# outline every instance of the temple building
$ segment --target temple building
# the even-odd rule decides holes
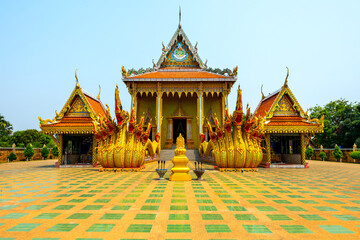
[[[314,134],[323,132],[323,123],[317,119],[310,119],[306,111],[304,112],[296,98],[290,89],[287,82],[289,74],[289,69],[284,84],[280,89],[265,97],[262,93],[262,98],[255,111],[253,116],[266,118],[264,126],[265,142],[264,142],[266,153],[264,157],[267,166],[275,167],[279,165],[276,164],[299,165],[300,168],[305,166],[305,150],[308,145],[310,139]]]
[[[187,148],[196,148],[200,146],[199,138],[201,132],[207,134],[207,128],[204,123],[208,121],[212,123],[215,115],[220,119],[224,119],[228,98],[231,88],[237,79],[237,66],[232,72],[229,68],[224,70],[207,68],[206,63],[203,62],[197,52],[197,44],[193,46],[184,32],[180,21],[177,29],[166,48],[163,44],[162,53],[157,63],[153,62],[153,68],[141,69],[137,71],[133,69],[127,70],[123,67],[122,71],[123,75],[123,81],[126,85],[131,96],[132,105],[135,109],[138,121],[141,116],[145,116],[146,123],[151,122],[153,127],[151,132],[150,139],[152,140],[158,131],[161,137],[161,148],[171,149],[180,133],[184,136]]]
[[[96,161],[95,152],[96,143],[94,140],[94,132],[93,121],[98,114],[105,116],[106,114],[106,110],[100,100],[100,92],[97,98],[88,93],[80,87],[77,81],[76,86],[59,114],[55,110],[56,116],[53,120],[42,120],[39,116],[40,126],[42,132],[52,137],[59,150],[58,162],[60,165],[71,164],[92,164]],[[76,71],[75,76],[77,80]]]

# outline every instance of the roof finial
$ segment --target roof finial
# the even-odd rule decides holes
[[[97,98],[99,101],[100,99],[101,87],[99,83],[99,92]]]
[[[76,87],[79,87],[79,84],[77,74],[77,70],[79,69],[76,69],[75,72],[76,83]]]
[[[263,91],[263,84],[261,85],[261,89],[262,99],[266,98],[265,97]]]
[[[177,27],[181,28],[181,6],[179,6],[179,26]]]
[[[287,80],[289,76],[289,69],[290,68],[286,67],[287,71],[287,75],[284,83],[284,86],[287,86]]]

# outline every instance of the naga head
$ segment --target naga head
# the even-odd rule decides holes
[[[142,133],[141,138],[141,140],[143,145],[146,144],[146,143],[148,140],[150,134],[151,128],[151,123],[148,123],[148,126],[146,131]]]
[[[129,133],[133,133],[135,129],[135,115],[134,117],[135,113],[135,109],[134,106],[131,110],[130,117],[129,125],[128,127],[128,131]]]
[[[200,134],[200,138],[202,144],[205,140],[205,134],[201,133]]]
[[[251,116],[250,111],[249,104],[247,104],[247,113],[245,123],[244,129],[246,133],[250,133],[251,123]]]
[[[155,141],[159,143],[160,139],[160,133],[158,133],[160,132],[156,133],[155,137]]]
[[[236,110],[234,111],[233,116],[234,120],[236,125],[242,125],[243,116],[242,103],[242,92],[239,85],[238,87],[237,96]]]
[[[120,100],[119,93],[118,85],[116,85],[115,96],[115,113],[117,121],[117,125],[120,126],[122,126],[125,122],[128,116],[128,112],[122,109],[122,105]]]
[[[231,121],[229,115],[227,107],[225,110],[225,130],[227,133],[231,133]]]
[[[141,117],[140,123],[136,126],[135,125],[136,133],[136,138],[140,138],[142,136],[143,132],[143,127],[144,117]]]
[[[222,139],[223,137],[223,132],[220,127],[218,121],[217,117],[215,117],[216,132],[218,139]]]
[[[213,132],[212,128],[209,122],[206,124],[208,124],[209,134],[209,136],[212,142],[216,142],[217,137],[215,133],[216,132]]]
[[[99,126],[99,123],[97,121],[93,121],[94,133],[96,140],[99,141],[101,140],[102,136]]]

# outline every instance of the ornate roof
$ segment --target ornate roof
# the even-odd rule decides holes
[[[261,117],[266,119],[264,127],[265,132],[276,133],[301,133],[310,132],[314,133],[323,131],[323,123],[317,119],[310,119],[306,112],[304,112],[294,95],[287,84],[288,72],[285,81],[284,85],[278,90],[271,94],[267,96],[263,96],[256,109],[253,116]]]
[[[70,134],[79,133],[85,133],[89,134],[93,133],[93,126],[92,121],[95,120],[97,115],[106,116],[106,110],[101,102],[99,98],[96,98],[81,88],[77,82],[77,84],[59,114],[55,110],[56,116],[53,120],[42,120],[39,116],[40,126],[43,132],[48,133],[72,133]]]

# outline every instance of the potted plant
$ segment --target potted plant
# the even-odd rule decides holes
[[[308,146],[305,152],[307,159],[311,159],[312,155],[313,157],[314,150],[310,147],[312,146]]]
[[[332,154],[333,154],[334,158],[338,161],[340,160],[341,161],[342,156],[343,158],[343,154],[338,145],[335,145],[335,148]]]
[[[350,157],[354,159],[355,160],[360,160],[360,151],[353,151],[350,155]]]
[[[32,157],[35,153],[33,148],[31,144],[30,143],[28,144],[27,145],[24,151],[24,155],[26,158],[28,162],[29,158],[31,160]]]
[[[8,156],[9,157],[7,157],[9,161],[13,161],[17,159],[16,153],[15,155],[12,151]]]
[[[319,158],[323,159],[322,160],[323,162],[325,158],[326,160],[327,156],[325,153],[326,152],[320,152],[319,154]]]
[[[46,159],[48,157],[49,153],[49,149],[44,145],[42,149],[41,150],[41,156],[44,158],[42,159]]]

